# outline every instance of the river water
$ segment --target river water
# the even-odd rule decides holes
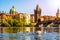
[[[19,32],[17,33],[0,33],[0,40],[60,40],[59,37],[60,39],[60,34],[56,32],[45,32],[47,33],[43,32],[42,34],[38,35],[37,33],[30,32],[26,33],[28,32],[21,33],[23,32]]]

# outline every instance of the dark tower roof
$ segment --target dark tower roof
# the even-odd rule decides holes
[[[36,10],[40,11],[41,9],[37,3],[36,8]]]
[[[59,12],[59,8],[58,7],[57,12]]]

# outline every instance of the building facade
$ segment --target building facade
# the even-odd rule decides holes
[[[9,13],[7,15],[4,11],[0,13],[0,23],[4,23],[6,19],[14,19],[14,18],[18,20],[22,20],[23,21],[27,23],[25,24],[29,24],[30,22],[30,15],[29,15],[25,13],[18,13],[15,7],[13,5],[12,8],[11,8]],[[24,19],[25,19],[25,20],[24,21]]]

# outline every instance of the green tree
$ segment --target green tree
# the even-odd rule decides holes
[[[35,26],[31,23],[27,24],[26,23],[26,27],[31,27]]]
[[[60,18],[57,19],[60,20]]]
[[[19,23],[20,24],[19,20],[15,19],[14,18],[13,26],[17,27],[18,25]],[[21,25],[19,25],[19,26],[20,26]]]
[[[8,22],[4,22],[3,24],[2,22],[2,26],[6,27],[10,27],[11,26]]]
[[[13,19],[9,19],[11,20],[8,20],[8,22],[12,27],[13,25],[14,20]]]

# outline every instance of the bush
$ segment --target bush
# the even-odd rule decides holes
[[[2,26],[6,27],[10,27],[11,25],[9,23],[5,22],[1,24],[3,25]]]

